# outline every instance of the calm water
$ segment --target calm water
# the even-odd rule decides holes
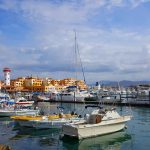
[[[131,108],[123,106],[125,107],[117,107],[117,109],[120,113],[125,114],[131,112],[131,109],[134,117],[127,125],[129,127],[124,131],[123,131],[108,135],[85,139],[79,141],[66,138],[64,140],[60,140],[59,135],[62,131],[58,129],[53,130],[49,129],[45,130],[37,130],[29,128],[20,128],[14,125],[14,122],[8,118],[0,118],[0,143],[9,145],[14,150],[44,150],[48,149],[55,150],[149,150],[150,148],[150,110],[149,108],[145,108],[133,107],[130,109]],[[69,110],[71,110],[75,109],[77,113],[84,114],[89,112],[92,110],[85,110],[83,104],[78,104],[75,106],[72,104],[62,104],[64,107],[66,112]],[[46,106],[45,112],[49,113],[49,106]]]

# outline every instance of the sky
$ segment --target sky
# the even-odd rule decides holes
[[[88,83],[95,83],[96,81],[109,80],[115,81],[128,80],[136,81],[137,80],[150,80],[150,0],[0,0],[0,79],[3,80],[3,67],[10,67],[12,71],[11,74],[11,78],[16,78],[22,76],[29,76],[48,77],[56,79],[61,79],[69,77],[76,77],[83,80],[81,63],[82,64],[87,84]],[[77,48],[75,52],[75,31],[76,33],[76,38]]]

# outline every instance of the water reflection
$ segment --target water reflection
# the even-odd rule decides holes
[[[68,137],[63,138],[63,147],[64,147],[68,150],[72,149],[75,150],[85,150],[83,149],[88,150],[88,149],[92,150],[94,149],[105,150],[109,149],[114,150],[120,150],[123,142],[131,140],[131,135],[130,135],[123,131],[119,132],[117,132],[112,134],[101,136],[90,138],[85,139],[81,140],[77,141],[79,140],[72,139]]]
[[[14,131],[13,133],[12,130],[14,126],[14,121],[13,121],[8,117],[3,117],[1,118],[0,119],[0,141],[1,143],[5,143],[9,140],[7,139],[15,135]]]
[[[150,146],[150,141],[149,143],[150,135],[150,109],[148,108],[144,108],[132,107],[132,109],[133,119],[129,122],[127,124],[128,127],[126,131],[118,132],[113,134],[91,138],[86,139],[78,141],[76,140],[66,139],[60,140],[59,137],[61,130],[45,129],[47,130],[37,130],[30,128],[26,128],[14,126],[15,122],[8,117],[0,118],[0,143],[6,143],[15,150],[34,150],[32,149],[40,150],[44,150],[48,149],[55,150],[96,150],[131,150],[148,150]],[[84,109],[84,105],[82,104],[76,104],[75,107],[77,113],[79,114],[90,113],[88,111]],[[74,106],[74,104],[68,104],[66,103],[61,105],[65,108],[64,111],[67,112],[73,110]],[[120,113],[125,114],[128,109],[130,108],[126,107],[122,107],[124,108],[117,107],[118,112],[121,109]],[[54,112],[48,108],[50,107],[46,107],[49,112]]]
[[[2,126],[7,127],[5,126],[9,127],[7,126],[12,127],[14,126],[14,121],[9,117],[0,117],[0,126]]]
[[[59,135],[60,130],[58,129],[42,129],[40,130],[32,128],[21,127],[19,126],[15,126],[13,129],[13,131],[16,131],[16,135],[9,140],[19,140],[19,139],[28,137],[29,138],[41,137],[45,138],[48,137],[55,138],[56,135]]]
[[[25,149],[31,149],[44,150],[44,149],[49,147],[51,149],[53,147],[57,147],[57,146],[59,142],[59,137],[60,129],[44,129],[38,130],[38,129],[22,127],[18,126],[16,126],[13,128],[13,132],[17,133],[16,134],[10,138],[9,137],[9,141],[14,149],[16,150]],[[27,144],[22,144],[22,143],[26,143]]]

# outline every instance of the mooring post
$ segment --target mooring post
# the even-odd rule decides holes
[[[150,90],[149,92],[149,105],[150,103]]]
[[[121,97],[121,93],[119,93],[120,99],[120,104],[122,99]]]

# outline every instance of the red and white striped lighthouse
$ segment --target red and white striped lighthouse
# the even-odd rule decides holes
[[[10,75],[11,69],[6,67],[6,68],[3,69],[5,81],[5,85],[8,86],[10,85]]]

